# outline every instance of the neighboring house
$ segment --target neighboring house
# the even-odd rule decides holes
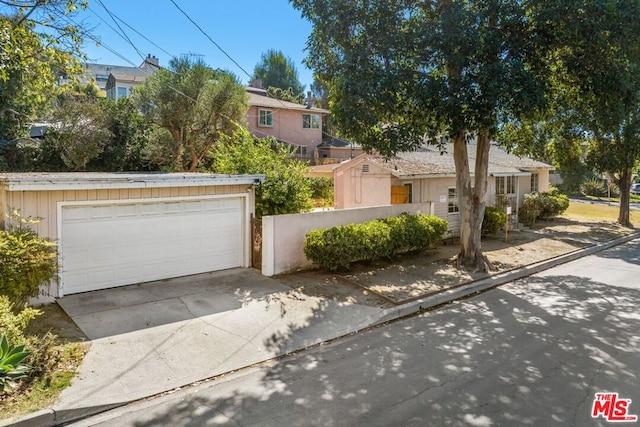
[[[400,153],[395,157],[387,159],[374,155],[365,154],[341,164],[334,168],[334,196],[337,209],[407,203],[433,202],[435,215],[448,220],[450,230],[457,230],[459,222],[459,214],[453,148],[450,143],[442,155],[437,147],[425,147],[413,152]],[[527,158],[522,158],[508,153],[494,143],[490,147],[488,175],[487,204],[508,203],[512,208],[512,222],[517,225],[517,212],[526,193],[537,191],[546,191],[549,186],[549,172],[553,166]],[[469,144],[469,161],[471,172],[475,167],[475,144]]]
[[[142,63],[138,67],[115,65],[91,63],[83,63],[83,69],[80,75],[74,76],[81,84],[86,84],[93,81],[104,94],[107,95],[107,85],[110,74],[119,75],[128,75],[135,74],[139,70],[144,70],[147,75],[151,74],[156,70],[160,68],[158,59],[154,56],[148,55]],[[71,78],[67,76],[61,78],[59,82],[62,85],[70,82]],[[115,92],[117,96],[117,88]]]
[[[130,96],[133,87],[143,84],[147,77],[151,75],[160,68],[158,59],[149,55],[139,67],[118,67],[121,69],[111,71],[108,77],[105,87],[106,93],[106,97],[116,101],[120,98]]]
[[[325,159],[330,160],[339,161],[354,158],[364,153],[362,147],[358,144],[338,138],[324,135],[325,137],[320,145],[317,146],[319,160],[321,164]]]
[[[127,74],[121,73],[110,73],[108,79],[106,86],[106,98],[116,101],[120,98],[131,96],[131,91],[133,87],[143,84],[148,76],[151,74],[148,70],[138,69],[132,69]]]
[[[192,173],[0,173],[0,227],[5,221],[5,214],[18,208],[23,216],[43,219],[33,227],[39,235],[57,241],[60,266],[58,288],[50,291],[52,297],[125,285],[251,265],[251,217],[254,212],[254,187],[265,179],[263,175],[220,175]]]
[[[295,156],[302,160],[312,160],[316,157],[317,147],[323,142],[322,125],[323,115],[329,112],[326,110],[305,105],[276,99],[267,96],[266,90],[252,86],[246,88],[249,95],[249,108],[247,114],[248,127],[252,135],[259,137],[272,137],[295,148]]]

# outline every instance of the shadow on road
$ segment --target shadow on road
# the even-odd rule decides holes
[[[640,342],[639,290],[609,286],[574,276],[533,277],[442,309],[355,335],[296,357],[283,359],[245,376],[242,381],[219,382],[212,389],[215,397],[202,393],[147,413],[137,426],[166,425],[196,426],[217,424],[244,425],[470,425],[474,426],[539,425],[585,426],[597,424],[589,416],[594,393],[598,391],[615,391],[635,402],[639,401],[637,365]],[[292,335],[272,336],[265,345],[285,348]],[[325,321],[321,306],[304,327]]]

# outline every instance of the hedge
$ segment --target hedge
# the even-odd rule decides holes
[[[58,271],[57,254],[57,246],[55,242],[40,237],[27,226],[32,219],[20,217],[18,211],[9,215],[18,219],[20,226],[8,227],[8,230],[0,230],[0,295],[6,295],[16,311],[21,310],[27,303],[29,299],[39,295],[41,285],[46,284],[55,279]]]
[[[505,209],[499,207],[491,206],[486,206],[483,220],[481,230],[481,235],[484,236],[498,232],[505,224],[507,219],[507,215]]]
[[[555,187],[547,192],[527,194],[519,211],[519,221],[528,226],[532,225],[536,219],[541,218],[545,219],[559,215],[565,212],[569,205],[569,198],[565,195],[560,193]]]
[[[427,248],[441,240],[448,227],[447,221],[434,216],[401,214],[403,215],[361,223],[310,231],[305,237],[304,252],[307,258],[322,268],[328,270],[346,269],[355,261],[380,259],[389,257],[402,252]]]

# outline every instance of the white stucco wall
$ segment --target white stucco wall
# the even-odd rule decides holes
[[[428,203],[421,204],[415,203],[411,204],[392,205],[363,208],[316,212],[309,213],[268,216],[262,218],[262,274],[269,276],[310,268],[312,264],[305,256],[303,250],[306,233],[312,230],[328,228],[355,223],[360,223],[380,218],[399,215],[404,212],[412,214],[430,214],[432,205]]]
[[[334,198],[337,209],[357,208],[388,205],[391,204],[391,175],[374,163],[368,162],[364,159],[360,159],[343,166],[338,166],[334,171]],[[363,165],[369,166],[368,172],[362,172]]]

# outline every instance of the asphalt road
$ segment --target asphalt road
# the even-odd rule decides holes
[[[592,419],[591,413],[595,392],[617,392],[619,398],[631,399],[627,414],[640,414],[640,240],[626,244],[418,316],[398,321],[320,346],[272,363],[252,368],[164,396],[118,409],[81,422],[75,425],[136,426],[194,426],[215,425],[248,426],[296,426],[300,425],[343,426],[363,425],[370,426],[576,426],[611,425],[603,418]]]

